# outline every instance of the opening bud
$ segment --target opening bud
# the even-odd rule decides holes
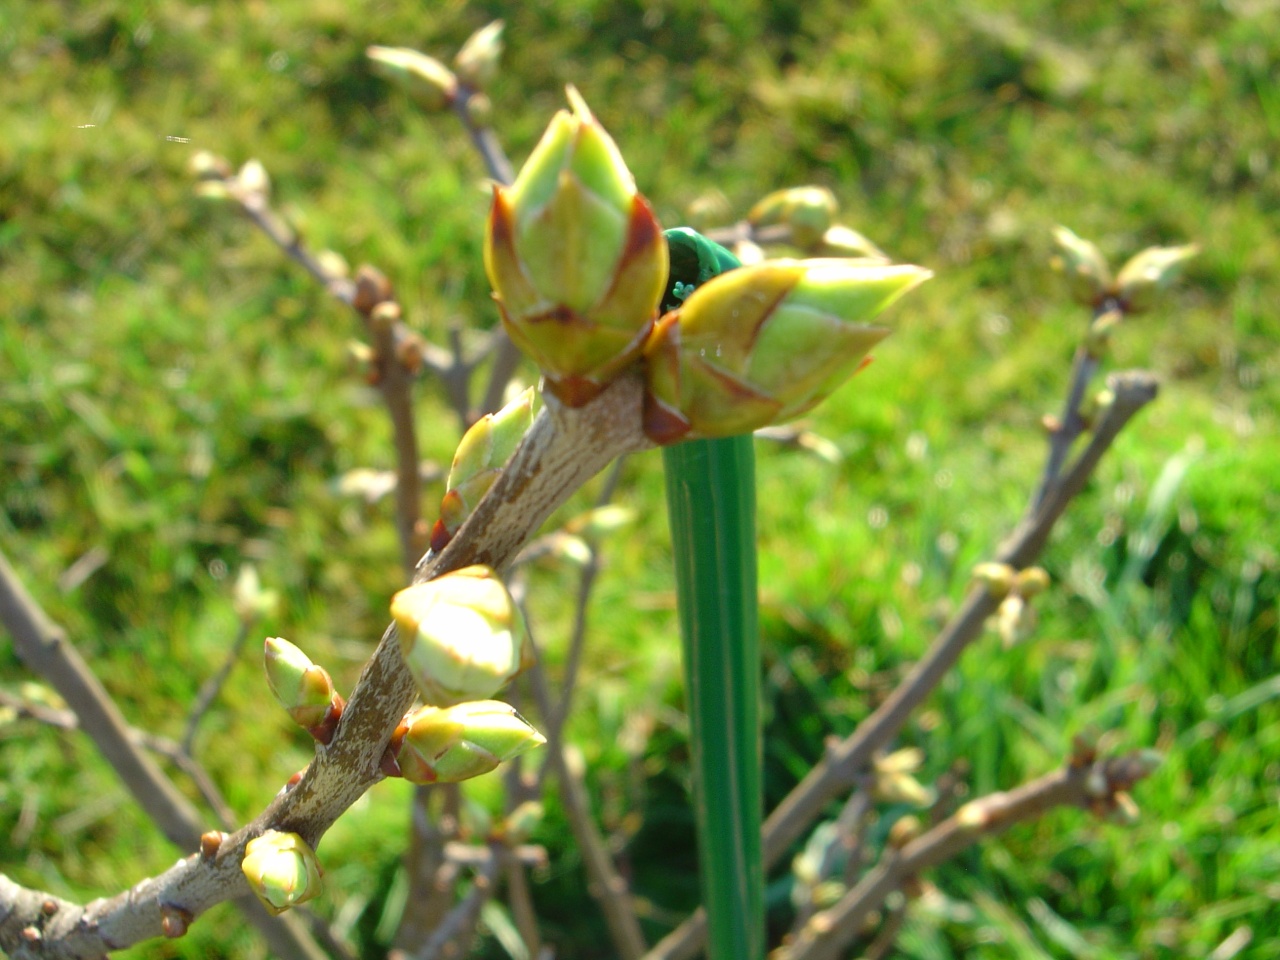
[[[503,50],[502,34],[505,22],[499,19],[488,24],[470,36],[456,55],[454,65],[458,78],[470,86],[479,90],[484,90],[496,75]]]
[[[277,700],[293,720],[324,742],[328,741],[318,732],[336,720],[335,714],[340,708],[341,700],[337,695],[330,676],[324,668],[315,664],[297,647],[283,638],[274,637],[264,640],[264,665],[269,685]]]
[[[545,738],[526,721],[509,704],[489,700],[459,704],[444,708],[424,706],[405,717],[404,723],[407,728],[397,758],[402,777],[414,783],[457,782],[475,777],[494,770],[499,765],[545,742]]]
[[[755,227],[783,224],[791,228],[791,240],[796,246],[806,249],[814,247],[824,239],[824,235],[831,225],[838,208],[837,199],[828,188],[817,186],[802,186],[775,191],[762,198],[748,213],[747,220]]]
[[[1051,262],[1052,266],[1065,274],[1072,295],[1078,302],[1093,306],[1108,294],[1111,282],[1110,270],[1103,255],[1093,243],[1078,236],[1066,227],[1060,226],[1054,228],[1053,235],[1057,253]]]
[[[432,57],[411,49],[379,46],[369,46],[365,53],[373,63],[374,71],[400,85],[425,109],[435,111],[449,106],[454,100],[457,90],[457,78],[444,64]]]
[[[403,658],[427,704],[445,706],[490,697],[522,670],[525,647],[524,622],[506,587],[491,568],[477,565],[462,569],[400,591],[392,598],[391,613],[398,629]]]
[[[1193,244],[1174,247],[1150,247],[1137,254],[1124,265],[1116,279],[1116,294],[1127,312],[1134,313],[1145,311],[1153,305],[1158,293],[1167,288],[1180,274],[1185,263],[1199,252],[1199,246]]]
[[[268,831],[247,844],[241,866],[250,887],[271,914],[278,915],[298,904],[314,898],[320,894],[322,872],[314,851],[298,834],[275,831]]]
[[[667,247],[652,211],[640,193],[616,146],[572,86],[567,90],[573,112],[559,111],[510,188],[496,187],[484,248],[485,266],[507,331],[514,343],[543,369],[547,389],[568,406],[577,407],[589,402],[637,356],[654,318],[667,275]]]
[[[446,493],[441,504],[440,518],[432,532],[431,547],[436,551],[442,550],[502,473],[503,468],[533,423],[534,388],[529,388],[501,410],[482,417],[466,431],[455,453],[447,482]]]
[[[869,264],[863,261],[817,259],[804,261],[770,261],[721,274],[694,290],[682,306],[661,318],[645,345],[646,371],[645,432],[660,445],[698,436],[715,437],[744,433],[803,414],[821,402],[861,366],[869,350],[890,332],[869,322],[900,297],[932,275],[918,266]]]

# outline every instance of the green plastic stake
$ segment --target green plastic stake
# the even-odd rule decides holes
[[[754,452],[750,434],[726,438],[690,441],[664,448],[666,488],[673,547],[695,774],[694,783],[703,897],[708,917],[709,960],[761,960],[765,946],[762,830],[761,738],[759,713],[761,674],[757,623]],[[739,264],[730,252],[688,229],[667,230],[673,270],[662,309],[672,309],[700,283]]]

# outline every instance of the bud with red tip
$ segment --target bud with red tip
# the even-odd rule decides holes
[[[567,405],[577,407],[590,401],[637,357],[655,316],[667,277],[667,249],[658,224],[614,144],[573,87],[567,92],[574,112],[559,112],[510,188],[496,186],[484,250],[485,265],[507,331],[513,342],[539,365],[546,379],[546,389]]]
[[[796,417],[820,403],[864,362],[867,352],[890,332],[869,322],[907,291],[932,275],[920,266],[871,264],[862,261],[822,260],[770,261],[724,273],[694,290],[682,306],[661,318],[645,346],[646,371],[645,432],[660,445],[694,437],[730,436]]]
[[[283,638],[266,638],[264,646],[264,665],[269,685],[277,700],[295,722],[306,729],[320,742],[329,743],[343,708],[343,700],[337,693],[330,676],[324,668],[315,664],[297,647]]]
[[[401,775],[413,783],[458,782],[490,772],[500,764],[545,743],[545,738],[509,705],[498,701],[486,700],[443,707],[423,706],[405,717],[403,737],[396,752],[396,761]]]
[[[472,512],[479,501],[501,475],[503,468],[532,424],[534,389],[529,388],[501,410],[482,417],[466,431],[455,453],[447,482],[447,490],[441,504],[440,517],[432,531],[431,546],[434,551],[442,550]]]

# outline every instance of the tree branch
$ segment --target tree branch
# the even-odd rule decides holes
[[[31,955],[65,958],[91,957],[163,934],[162,909],[180,909],[192,920],[217,903],[245,895],[248,889],[240,868],[246,843],[268,829],[296,832],[315,848],[334,821],[382,777],[378,764],[397,725],[416,697],[416,688],[404,666],[394,628],[389,626],[352,692],[331,744],[317,746],[315,758],[297,785],[284,791],[251,823],[225,838],[210,857],[193,854],[158,876],[143,881],[114,897],[82,906],[70,905],[44,926],[40,953]],[[641,382],[635,372],[622,377],[590,404],[578,410],[564,409],[551,397],[491,491],[441,554],[424,558],[414,579],[422,581],[475,562],[504,568],[539,525],[577,489],[617,455],[650,446],[640,429]],[[161,811],[186,849],[196,849],[200,832],[199,821],[179,794],[181,806]],[[13,939],[0,938],[0,948],[13,951],[26,946],[17,933],[39,916],[19,916]],[[101,722],[82,722],[88,732],[109,727],[110,718],[104,714]],[[16,605],[0,591],[0,616]],[[176,794],[163,780],[161,796]],[[157,802],[151,797],[142,797],[145,807]],[[116,736],[127,745],[123,731]]]
[[[55,626],[27,593],[4,556],[0,554],[0,620],[11,633],[16,651],[29,668],[47,680],[73,709],[81,726],[148,816],[179,849],[196,849],[206,826],[199,813],[137,744],[122,714],[62,631]],[[81,908],[61,909],[65,901],[53,900],[58,907],[51,915],[43,909],[45,894],[25,895],[17,885],[6,881],[5,891],[15,893],[16,901],[0,894],[0,907],[7,919],[0,926],[0,947],[14,956],[94,957],[120,945],[109,932],[83,939],[85,927],[80,921],[87,913]],[[318,960],[324,955],[296,918],[272,919],[252,897],[241,907],[275,950],[288,957]],[[158,898],[149,911],[139,911],[131,920],[151,920],[149,937],[163,934],[162,905],[173,901]],[[23,931],[33,926],[44,932],[36,942],[29,941]],[[65,937],[82,946],[82,952],[67,952]],[[32,914],[18,909],[18,902],[39,908]],[[244,886],[221,899],[243,896],[248,891]]]

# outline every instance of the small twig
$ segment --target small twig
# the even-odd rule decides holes
[[[862,955],[862,960],[883,960],[893,948],[905,922],[910,901],[901,891],[891,894],[886,900],[886,904],[890,904],[889,911],[876,935]],[[892,902],[896,897],[899,902]]]
[[[168,738],[130,726],[126,734],[133,743],[172,762],[187,775],[217,818],[221,827],[228,830],[234,822],[236,817],[206,770],[182,749],[180,744]],[[57,709],[28,701],[0,689],[0,705],[14,710],[16,714],[62,730],[73,731],[81,729],[79,719],[73,711]]]
[[[252,627],[253,621],[242,618],[235,638],[221,668],[203,683],[188,718],[179,747],[182,753],[189,757],[194,757],[193,748],[199,725],[217,698],[236,663],[239,659]]]
[[[598,549],[593,545],[590,558],[580,571],[575,603],[574,618],[560,691],[560,698],[553,713],[544,717],[546,729],[543,734],[550,739],[559,739],[570,713],[587,632],[587,616],[591,595],[600,570],[600,557]],[[594,503],[595,510],[608,505],[615,493],[625,464],[625,457],[619,457],[614,463]]]
[[[547,765],[551,767],[560,786],[562,802],[579,848],[588,877],[590,892],[599,904],[604,915],[617,956],[622,960],[638,960],[645,952],[646,946],[632,902],[628,884],[615,867],[606,845],[591,817],[584,786],[570,768],[558,730],[552,735],[548,724],[547,743]],[[528,672],[529,683],[540,713],[545,718],[551,716],[554,706],[546,677],[535,651],[535,660]]]
[[[470,891],[441,922],[421,949],[414,955],[414,960],[448,960],[464,956],[471,940],[484,903],[493,895],[503,861],[500,857],[493,856],[477,871]]]
[[[459,841],[451,841],[444,846],[444,854],[448,862],[461,866],[476,868],[481,867],[495,857],[501,858],[504,866],[513,863],[533,868],[545,868],[548,864],[549,858],[545,847],[535,844],[520,844],[513,846],[507,846],[495,840],[485,847]]]
[[[933,691],[971,642],[981,635],[987,618],[995,612],[1001,600],[982,585],[971,589],[957,613],[943,628],[926,654],[887,699],[852,734],[829,751],[823,761],[816,765],[767,818],[764,828],[765,869],[772,867],[821,814],[827,803],[851,787],[876,752],[888,745],[910,715]],[[1116,397],[1092,433],[1088,445],[1062,473],[1038,507],[1034,505],[1012,535],[998,550],[998,559],[1019,569],[1032,564],[1042,551],[1052,529],[1072,499],[1082,490],[1104,453],[1137,412],[1156,397],[1157,385],[1153,375],[1143,371],[1114,374],[1107,380]],[[700,909],[652,949],[645,960],[682,960],[696,955],[705,939],[705,915]]]
[[[1016,823],[1034,819],[1060,806],[1086,807],[1101,813],[1112,808],[1118,795],[1151,772],[1150,758],[1137,753],[1086,764],[1073,763],[1011,791],[996,793],[971,802],[871,870],[856,887],[846,893],[836,905],[816,915],[794,941],[772,952],[770,960],[830,960],[843,955],[872,911],[879,909],[889,894],[922,871],[950,859],[981,840],[1003,833]]]
[[[464,82],[459,81],[455,94],[451,101],[451,107],[466,130],[473,144],[483,161],[490,178],[500,184],[509,185],[515,180],[513,167],[491,127],[477,122],[472,108],[473,98],[481,92]]]
[[[869,815],[871,808],[871,792],[867,783],[858,787],[846,803],[837,819],[838,836],[846,855],[842,879],[846,886],[851,885],[858,875],[861,869]]]
[[[1040,484],[1032,500],[1032,508],[1038,508],[1058,481],[1063,465],[1072,446],[1086,428],[1081,409],[1088,386],[1100,367],[1100,358],[1085,345],[1080,345],[1074,355],[1068,393],[1061,416],[1049,435],[1049,453]],[[1120,309],[1120,303],[1113,298],[1107,298],[1093,312],[1093,322],[1110,311]]]

